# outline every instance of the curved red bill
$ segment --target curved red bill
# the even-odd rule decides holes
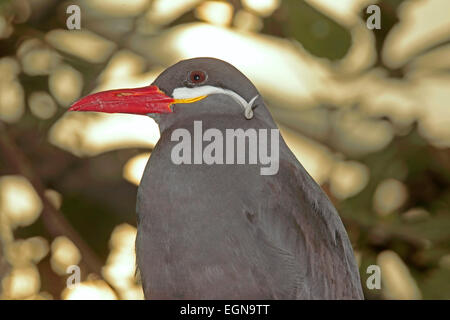
[[[87,96],[75,102],[69,109],[69,111],[89,111],[111,113],[149,114],[152,113],[172,113],[171,106],[176,100],[168,96],[154,85],[144,87],[129,89],[118,89],[95,93]]]

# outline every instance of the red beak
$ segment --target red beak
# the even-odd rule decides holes
[[[69,109],[69,111],[90,111],[110,113],[121,113],[140,114],[142,115],[152,113],[172,113],[171,106],[176,100],[168,96],[155,85],[145,87],[130,89],[122,89],[100,92],[89,95],[75,102]]]

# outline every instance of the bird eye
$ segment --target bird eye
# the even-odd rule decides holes
[[[200,71],[192,71],[189,75],[189,79],[191,83],[196,84],[201,83],[205,81],[207,77],[205,73],[206,72]]]

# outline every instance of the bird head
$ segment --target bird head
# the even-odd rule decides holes
[[[230,64],[221,60],[212,58],[195,58],[181,61],[163,71],[150,86],[139,88],[110,90],[89,95],[77,101],[70,107],[69,111],[90,111],[112,113],[123,113],[149,115],[157,119],[168,116],[174,113],[193,112],[202,113],[214,111],[210,104],[207,109],[202,101],[212,95],[227,95],[235,101],[234,108],[238,105],[246,118],[251,120],[259,93],[255,87],[246,76]],[[178,111],[173,107],[178,105],[183,106]]]

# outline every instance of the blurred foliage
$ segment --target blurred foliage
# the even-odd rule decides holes
[[[126,173],[130,159],[150,150],[159,137],[148,128],[152,124],[135,118],[67,117],[65,99],[73,100],[92,91],[126,85],[148,84],[165,66],[193,53],[195,48],[176,49],[186,42],[181,31],[211,36],[197,52],[211,55],[207,42],[223,35],[232,49],[249,42],[255,51],[237,56],[231,50],[218,57],[236,64],[259,86],[288,143],[311,174],[323,187],[337,207],[354,246],[366,299],[401,298],[450,299],[450,110],[448,104],[450,20],[438,24],[426,6],[433,6],[436,14],[449,9],[447,1],[401,0],[374,0],[382,10],[382,29],[369,31],[365,26],[369,1],[359,0],[336,2],[324,0],[242,1],[173,1],[157,0],[109,1],[0,0],[0,241],[0,297],[42,299],[55,298],[142,298],[138,279],[134,278],[135,194],[139,173]],[[80,252],[83,287],[76,293],[64,292],[67,275],[60,271],[77,260],[71,242]],[[74,2],[82,7],[82,31],[57,31],[66,28],[66,7]],[[281,74],[281,80],[298,79],[298,91],[290,99],[269,90],[280,83],[276,71],[289,70],[292,74]],[[366,267],[378,263],[382,269],[382,290],[368,290],[365,285],[367,277]],[[113,140],[134,132],[134,136],[115,145],[99,144],[92,136],[104,135]],[[252,69],[252,60],[266,53],[264,64]],[[35,208],[19,202],[26,196],[36,200]],[[20,204],[13,210],[7,206],[11,198]],[[73,33],[85,38],[67,40]],[[425,36],[416,30],[428,27]],[[102,37],[94,39],[87,29]],[[16,177],[25,177],[31,186]],[[188,43],[199,43],[195,36]],[[117,126],[121,118],[125,129]],[[100,45],[89,51],[93,43]],[[62,235],[71,241],[60,240]]]
[[[281,30],[279,36],[292,38],[298,41],[312,54],[318,57],[325,57],[334,60],[342,58],[347,52],[351,44],[351,37],[349,31],[307,3],[301,1],[291,0],[287,0],[282,2],[281,6],[268,22],[266,32],[272,34],[271,30]]]

